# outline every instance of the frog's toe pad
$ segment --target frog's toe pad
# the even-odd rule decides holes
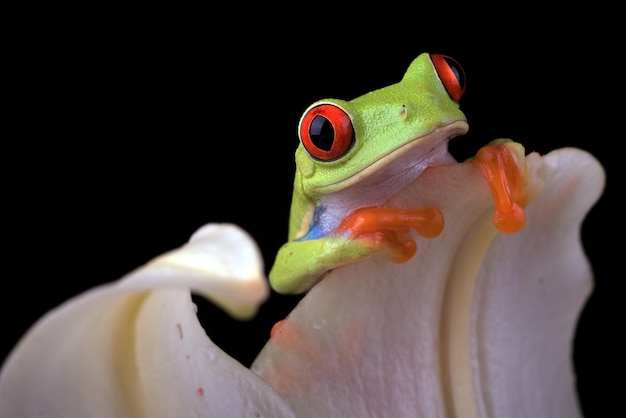
[[[509,234],[517,232],[522,229],[526,218],[524,209],[519,205],[515,203],[506,210],[496,210],[494,214],[494,223],[497,229],[504,233],[509,233]]]

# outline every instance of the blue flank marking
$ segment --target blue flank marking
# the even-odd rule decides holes
[[[325,210],[325,206],[317,206],[314,211],[313,220],[310,228],[306,235],[299,239],[299,241],[302,241],[316,239],[324,237],[327,234],[323,230],[321,226],[319,221],[321,216]]]

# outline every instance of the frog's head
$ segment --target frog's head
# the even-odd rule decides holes
[[[395,84],[366,94],[350,101],[327,99],[312,104],[304,113],[298,125],[300,143],[296,152],[296,162],[301,180],[302,193],[312,200],[338,191],[384,172],[385,179],[397,177],[399,182],[405,173],[411,172],[408,181],[414,179],[426,166],[441,163],[451,158],[447,150],[448,139],[466,133],[468,129],[465,116],[460,110],[458,103],[464,91],[465,83],[463,70],[457,62],[446,56],[423,53],[412,62],[401,81]]]

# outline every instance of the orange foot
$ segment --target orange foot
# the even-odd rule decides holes
[[[341,233],[349,232],[352,237],[366,240],[375,248],[387,248],[391,258],[394,262],[401,263],[408,261],[416,252],[417,246],[414,240],[404,236],[413,228],[419,234],[427,238],[432,238],[437,236],[443,231],[444,219],[440,210],[436,208],[414,209],[387,208],[381,207],[367,207],[355,210],[346,217],[336,230]]]
[[[478,166],[486,180],[491,191],[495,206],[494,221],[496,228],[505,233],[516,233],[524,226],[525,220],[524,208],[528,202],[527,168],[524,149],[521,144],[506,140],[504,141],[496,141],[480,149],[472,162]]]

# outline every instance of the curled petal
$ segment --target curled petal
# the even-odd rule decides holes
[[[81,294],[50,312],[31,328],[14,349],[2,368],[0,376],[0,417],[82,417],[265,416],[291,417],[293,413],[268,385],[222,351],[209,339],[197,320],[190,289],[214,301],[236,317],[248,318],[269,295],[260,254],[250,237],[235,225],[218,224],[202,227],[185,246],[155,259],[118,282],[101,286]]]

